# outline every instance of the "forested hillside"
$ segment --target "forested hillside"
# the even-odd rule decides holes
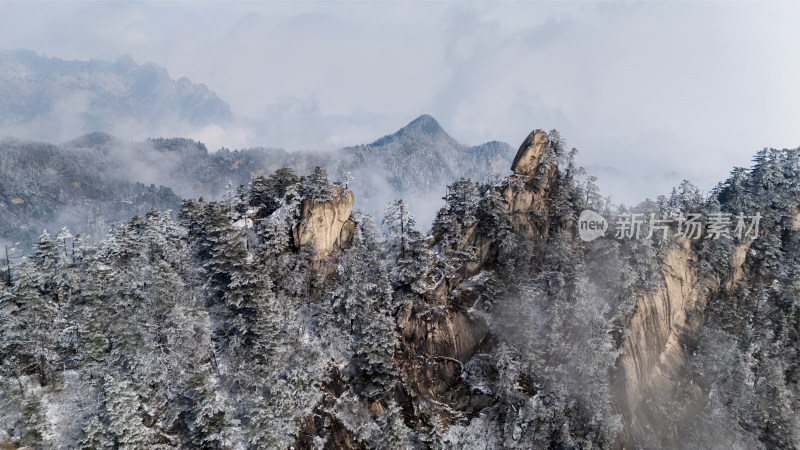
[[[29,249],[43,229],[55,231],[67,226],[80,233],[102,238],[112,223],[129,220],[132,215],[143,214],[153,207],[162,210],[177,210],[182,201],[171,189],[149,183],[146,185],[130,177],[121,176],[122,169],[116,156],[99,147],[98,143],[110,140],[106,135],[91,135],[62,146],[11,139],[0,140],[0,243],[21,242],[17,247],[24,255]]]
[[[235,194],[238,186],[250,183],[253,177],[268,175],[281,168],[293,168],[297,174],[308,174],[318,165],[338,177],[349,171],[348,178],[356,182],[347,184],[360,199],[359,207],[378,217],[387,203],[398,197],[406,197],[416,211],[421,212],[424,223],[430,223],[448,184],[464,176],[483,180],[506,173],[513,152],[507,144],[494,142],[474,147],[463,146],[446,134],[431,116],[423,116],[397,132],[366,146],[342,149],[336,152],[289,152],[279,149],[260,148],[233,150],[225,148],[210,152],[203,143],[183,138],[155,138],[142,142],[125,142],[105,133],[91,133],[61,144],[52,144],[7,138],[0,142],[0,242],[20,242],[19,247],[26,253],[43,229],[55,230],[67,225],[75,234],[88,234],[98,240],[103,238],[109,226],[118,221],[127,221],[134,213],[142,215],[151,208],[178,211],[181,198],[199,198],[219,200],[230,190]]]
[[[360,203],[346,179],[335,182],[322,166],[299,175],[287,168],[256,176],[218,201],[184,199],[177,220],[156,209],[132,217],[98,242],[66,233],[40,235],[33,255],[11,266],[0,299],[0,443],[9,448],[431,448],[795,448],[800,447],[798,330],[800,249],[798,245],[800,150],[763,150],[750,169],[737,169],[705,199],[689,182],[665,196],[630,209],[609,205],[556,132],[535,131],[523,142],[509,176],[490,181],[461,178],[451,183],[430,230],[418,230],[406,200],[395,199],[378,219],[352,209]],[[654,236],[608,235],[588,242],[578,237],[578,217],[585,208],[609,215],[761,214],[760,228],[752,235],[682,236],[673,226]],[[352,151],[368,159],[370,147]],[[413,126],[431,127],[427,119]]]

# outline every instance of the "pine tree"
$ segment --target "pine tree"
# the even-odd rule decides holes
[[[104,391],[106,418],[108,422],[108,434],[113,437],[115,448],[132,449],[146,447],[152,438],[150,429],[144,425],[140,411],[139,388],[127,379],[116,379],[111,376],[106,376],[104,382]]]
[[[298,183],[299,179],[295,174],[293,168],[279,168],[270,176],[270,180],[272,188],[272,197],[278,202],[283,199],[284,196],[290,187]]]
[[[44,386],[50,382],[53,368],[57,361],[56,342],[53,324],[57,313],[57,305],[53,297],[42,295],[36,282],[37,274],[34,266],[25,263],[17,270],[18,276],[13,285],[0,294],[0,354],[3,362],[2,366],[5,376],[18,376],[22,374],[31,373],[31,369],[38,374],[39,383]],[[49,256],[42,256],[44,262],[49,260]]]
[[[71,233],[67,228],[68,227],[63,227],[56,237],[55,242],[60,254],[62,254],[65,260],[70,258],[71,249],[69,247],[74,237]]]
[[[351,172],[349,171],[344,171],[342,174],[342,182],[344,185],[344,189],[349,189],[349,184],[354,181],[354,177],[353,177]]]
[[[45,439],[51,431],[45,414],[47,405],[42,400],[42,391],[36,388],[32,389],[26,387],[23,383],[24,379],[16,375],[7,377],[0,374],[0,417],[0,421],[3,425],[4,438],[0,438],[0,443],[11,448],[50,448],[53,443]],[[5,439],[6,435],[10,439]]]
[[[55,277],[60,263],[59,252],[55,243],[45,229],[40,236],[38,242],[34,248],[35,251],[32,257],[36,275],[36,283],[45,295],[52,296],[54,299],[56,295],[55,281]]]
[[[107,427],[100,419],[97,415],[92,415],[84,425],[82,430],[83,434],[78,444],[78,449],[83,450],[92,450],[102,448],[110,448],[114,447],[114,442],[113,437],[109,436]]]
[[[137,258],[141,255],[142,247],[141,234],[144,229],[145,223],[141,216],[135,215],[130,222],[116,231],[112,245],[107,246],[110,255],[121,266],[126,265]]]
[[[247,260],[236,266],[231,275],[231,281],[225,290],[224,299],[226,307],[230,309],[231,319],[227,333],[232,333],[242,339],[242,343],[250,357],[249,362],[257,367],[261,365],[267,365],[275,345],[279,328],[277,307],[270,282],[264,271],[263,267]]]
[[[289,227],[287,226],[285,218],[275,217],[270,217],[260,223],[257,232],[261,239],[261,244],[258,253],[263,255],[264,259],[273,261],[279,256],[286,253],[291,247],[291,236]]]
[[[280,168],[268,177],[260,176],[252,177],[247,190],[247,201],[250,207],[256,210],[255,216],[256,220],[266,218],[281,207],[284,197],[291,186],[297,184],[299,180],[292,168]]]
[[[305,188],[305,194],[313,198],[317,201],[322,202],[330,200],[334,194],[334,189],[329,179],[326,168],[316,166],[306,183]]]
[[[424,437],[424,441],[427,445],[429,450],[444,450],[446,447],[443,439],[444,429],[441,420],[438,415],[433,415],[430,420],[428,431]]]
[[[202,198],[198,200],[189,199],[184,201],[179,216],[180,224],[187,229],[190,241],[194,239],[202,230],[205,208],[205,204]]]
[[[409,430],[403,422],[402,411],[393,398],[388,404],[384,411],[383,416],[380,421],[383,433],[380,438],[378,448],[384,448],[388,450],[404,450],[410,448],[410,443],[408,437]]]
[[[398,248],[399,253],[399,257],[404,259],[410,243],[409,235],[413,232],[413,228],[415,224],[414,218],[408,206],[401,198],[389,203],[385,211],[382,225],[388,228],[389,236],[389,243],[390,247]]]
[[[501,195],[499,187],[494,185],[483,185],[480,190],[483,192],[480,204],[478,218],[482,233],[487,236],[491,236],[499,242],[501,247],[505,251],[511,252],[515,250],[517,238],[513,232],[514,226],[513,220],[508,212],[505,202]]]
[[[354,382],[362,396],[373,397],[384,395],[393,389],[398,371],[394,364],[394,351],[397,344],[394,319],[391,314],[391,292],[387,276],[378,258],[378,244],[376,240],[376,232],[369,218],[361,215],[351,245],[342,256],[338,269],[339,279],[330,296],[331,309],[328,314],[331,321],[350,331],[355,339],[354,357],[353,362],[356,372]]]
[[[433,265],[434,270],[438,273],[439,282],[447,278],[454,278],[464,265],[475,258],[475,249],[467,245],[464,241],[465,234],[468,229],[477,223],[479,214],[480,192],[477,184],[471,180],[463,178],[448,186],[448,193],[445,198],[446,206],[440,210],[433,224],[434,234],[437,238],[435,249],[436,253]]]
[[[203,219],[203,229],[198,242],[199,254],[203,262],[203,266],[207,275],[206,285],[211,292],[210,301],[222,300],[235,269],[248,261],[248,255],[241,234],[233,226],[223,206],[212,201],[207,206]]]

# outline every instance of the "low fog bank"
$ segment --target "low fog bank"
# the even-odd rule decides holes
[[[431,116],[422,116],[407,126],[370,144],[330,151],[289,151],[273,148],[250,148],[235,150],[222,147],[212,151],[203,143],[189,138],[153,138],[133,141],[96,131],[58,144],[8,137],[0,141],[0,172],[5,175],[0,185],[0,210],[5,212],[0,221],[0,237],[22,242],[26,251],[45,228],[53,233],[66,226],[74,233],[87,234],[97,239],[102,238],[113,224],[154,208],[178,212],[182,199],[203,197],[208,200],[219,200],[229,191],[236,196],[239,186],[248,184],[253,177],[270,175],[280,168],[292,168],[297,176],[307,176],[318,166],[325,168],[331,181],[350,179],[348,186],[356,196],[355,208],[372,215],[380,225],[386,206],[400,197],[410,205],[418,230],[426,234],[443,202],[449,184],[462,177],[485,181],[507,172],[514,149],[506,144],[494,142],[472,147],[460,144],[447,135]]]

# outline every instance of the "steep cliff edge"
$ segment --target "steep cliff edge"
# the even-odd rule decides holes
[[[668,251],[660,271],[664,280],[664,286],[654,291],[639,291],[633,313],[626,324],[627,334],[623,344],[624,354],[619,358],[615,375],[615,399],[624,419],[627,433],[633,436],[640,436],[658,427],[658,418],[648,406],[649,402],[666,403],[683,377],[682,373],[685,363],[684,347],[681,342],[696,331],[704,304],[695,270],[690,265],[690,260],[697,259],[685,238]]]
[[[613,375],[614,397],[617,408],[622,413],[625,424],[625,432],[621,444],[646,440],[649,435],[672,441],[679,440],[678,430],[665,427],[666,418],[657,405],[666,405],[678,400],[691,403],[686,405],[687,410],[700,408],[706,396],[700,386],[692,383],[687,369],[687,346],[695,339],[704,319],[708,298],[721,288],[732,290],[744,276],[744,264],[750,243],[737,245],[731,253],[728,273],[722,276],[698,274],[696,264],[700,258],[686,238],[678,238],[665,256],[660,272],[664,282],[663,287],[651,291],[638,290],[634,311],[626,320],[625,327],[627,334],[623,343],[624,354],[619,358]]]
[[[622,319],[625,333],[619,344],[623,350],[610,376],[614,407],[622,416],[624,428],[617,443],[623,447],[641,441],[642,436],[655,433],[666,439],[675,438],[676,430],[662,428],[663,417],[655,405],[666,404],[675,400],[677,391],[686,392],[699,406],[707,395],[687,377],[687,343],[694,339],[702,324],[708,294],[721,288],[732,289],[743,276],[743,265],[750,245],[740,244],[731,253],[728,273],[721,276],[699,275],[696,265],[700,258],[688,240],[681,238],[671,242],[658,271],[661,287],[653,289],[636,288],[636,299],[633,311]],[[492,351],[492,327],[473,309],[483,294],[483,282],[495,268],[501,255],[501,238],[487,233],[479,222],[463,229],[457,250],[474,252],[457,273],[439,284],[432,298],[434,307],[423,307],[425,300],[410,304],[397,316],[405,361],[425,361],[422,367],[406,363],[406,378],[413,390],[447,404],[457,410],[474,413],[491,402],[490,398],[471,392],[461,382],[465,363],[480,351]],[[555,231],[551,224],[552,195],[558,175],[558,166],[549,159],[552,143],[547,133],[535,129],[522,143],[512,166],[513,173],[492,188],[501,200],[501,209],[510,217],[513,231],[544,248]],[[572,235],[576,246],[578,237],[568,223],[558,225]],[[443,230],[435,228],[433,246],[442,240]]]
[[[463,434],[472,427],[520,424],[519,431],[505,435],[506,442],[496,447],[530,445],[521,435],[549,423],[555,424],[559,413],[569,418],[557,427],[573,427],[568,437],[549,437],[560,442],[586,438],[604,448],[644,448],[685,442],[689,422],[704,415],[718,386],[704,380],[697,354],[711,310],[749,281],[753,271],[753,242],[746,240],[715,241],[678,239],[673,231],[668,240],[608,237],[589,242],[579,240],[575,218],[583,209],[599,208],[590,188],[570,176],[579,173],[558,135],[535,129],[523,142],[511,167],[513,174],[491,185],[462,180],[451,185],[430,236],[419,238],[415,255],[425,260],[421,284],[401,282],[392,286],[398,344],[393,358],[400,375],[391,398],[401,406],[407,426],[426,429],[434,418]],[[319,262],[347,247],[357,224],[350,219],[353,200],[351,193],[340,191],[328,202],[304,199],[299,221],[293,229],[295,243],[313,245]],[[386,400],[370,400],[368,408],[383,411]],[[525,363],[525,375],[513,362]]]
[[[477,411],[491,403],[490,398],[472,392],[461,382],[465,363],[471,359],[490,336],[490,328],[484,317],[474,311],[474,306],[482,298],[485,281],[497,263],[502,242],[498,236],[488,233],[479,220],[462,229],[454,252],[469,253],[473,256],[463,263],[454,274],[442,280],[425,299],[420,298],[406,306],[398,315],[398,328],[401,333],[402,355],[405,362],[406,378],[413,390],[444,402],[459,410]],[[538,129],[532,132],[520,147],[512,167],[514,174],[491,187],[499,200],[499,206],[508,216],[514,232],[520,233],[530,238],[543,241],[547,237],[548,219],[548,191],[554,180],[557,169],[556,164],[543,160],[552,144],[546,132]],[[440,245],[444,239],[444,231],[440,227],[434,229],[432,247]],[[416,364],[424,362],[421,368]]]
[[[355,225],[351,218],[354,202],[354,196],[351,191],[336,187],[332,199],[320,201],[312,197],[305,198],[302,203],[299,220],[292,230],[294,241],[297,246],[309,244],[315,249],[318,261],[324,258],[335,249],[344,247],[354,233]]]

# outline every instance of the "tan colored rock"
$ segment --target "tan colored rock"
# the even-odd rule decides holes
[[[667,438],[676,438],[677,430],[664,429],[663,424],[668,422],[652,405],[662,405],[675,400],[675,393],[688,387],[692,394],[687,398],[682,396],[681,401],[695,403],[684,405],[688,409],[702,406],[704,394],[697,385],[688,385],[685,376],[687,356],[682,342],[693,339],[701,325],[707,298],[701,292],[706,289],[713,291],[724,285],[730,291],[745,277],[745,261],[751,243],[740,244],[732,251],[729,272],[721,277],[709,276],[699,280],[696,269],[690,263],[698,259],[687,239],[680,239],[675,247],[669,250],[665,257],[661,272],[664,278],[664,287],[653,291],[639,292],[634,310],[626,325],[628,333],[623,342],[624,354],[618,359],[614,379],[614,402],[623,416],[626,436],[622,440],[631,442],[657,430]]]
[[[530,175],[534,174],[540,158],[547,149],[549,142],[549,137],[544,131],[540,129],[533,130],[522,144],[512,164],[511,170],[516,174],[521,175]]]
[[[544,224],[542,220],[547,217],[548,207],[546,200],[546,190],[540,190],[527,185],[526,181],[526,177],[512,176],[509,184],[501,194],[506,204],[506,209],[514,218],[519,231],[534,239],[540,238],[540,227]],[[548,178],[552,178],[555,172],[555,166],[549,168]]]
[[[696,312],[704,308],[705,302],[700,294],[699,285],[695,270],[690,265],[690,261],[696,258],[687,240],[682,239],[676,247],[667,252],[662,269],[665,287],[652,291],[639,293],[634,312],[627,325],[628,334],[624,342],[624,355],[618,360],[614,386],[615,402],[623,414],[626,431],[630,436],[641,436],[653,429],[658,429],[668,434],[673,430],[664,430],[658,425],[664,421],[648,407],[648,403],[665,404],[671,400],[677,385],[681,382],[686,360],[682,340],[694,334],[700,325]],[[694,398],[700,398],[701,394],[698,390]]]
[[[800,229],[800,212],[794,211],[794,213],[792,223],[792,227],[795,229]]]
[[[435,397],[444,394],[460,377],[464,362],[468,361],[474,354],[477,348],[485,338],[489,329],[485,321],[463,310],[446,308],[440,314],[420,315],[412,313],[412,305],[410,305],[398,315],[398,327],[401,331],[405,357],[409,360],[423,359],[429,362],[410,375],[413,383],[424,393]]]
[[[735,248],[731,257],[731,261],[730,266],[731,270],[730,275],[725,284],[726,287],[730,292],[735,286],[744,276],[744,264],[748,252],[750,248],[750,243],[747,243],[739,245]]]
[[[543,170],[539,166],[541,156],[548,149],[549,137],[543,130],[537,129],[530,133],[521,146],[512,165],[512,170],[516,173],[508,178],[508,182],[501,187],[496,187],[504,202],[505,209],[515,218],[514,223],[518,231],[535,240],[542,239],[543,231],[547,229],[547,191],[555,178],[557,166],[550,164]],[[463,280],[479,272],[485,263],[497,255],[497,245],[496,236],[485,235],[474,225],[464,229],[463,239],[458,248],[463,251],[474,251],[475,257],[466,263],[460,275],[443,282],[436,288],[435,297],[441,304],[445,302],[450,291]],[[440,236],[439,229],[434,229],[433,238],[430,244],[434,245]],[[531,181],[534,174],[538,174],[536,186]]]
[[[312,245],[317,254],[317,259],[323,259],[336,249],[341,249],[351,239],[356,226],[350,219],[354,203],[354,196],[352,191],[336,188],[332,200],[321,202],[309,197],[302,201],[300,220],[293,229],[293,235],[296,245],[300,246],[308,244]]]

